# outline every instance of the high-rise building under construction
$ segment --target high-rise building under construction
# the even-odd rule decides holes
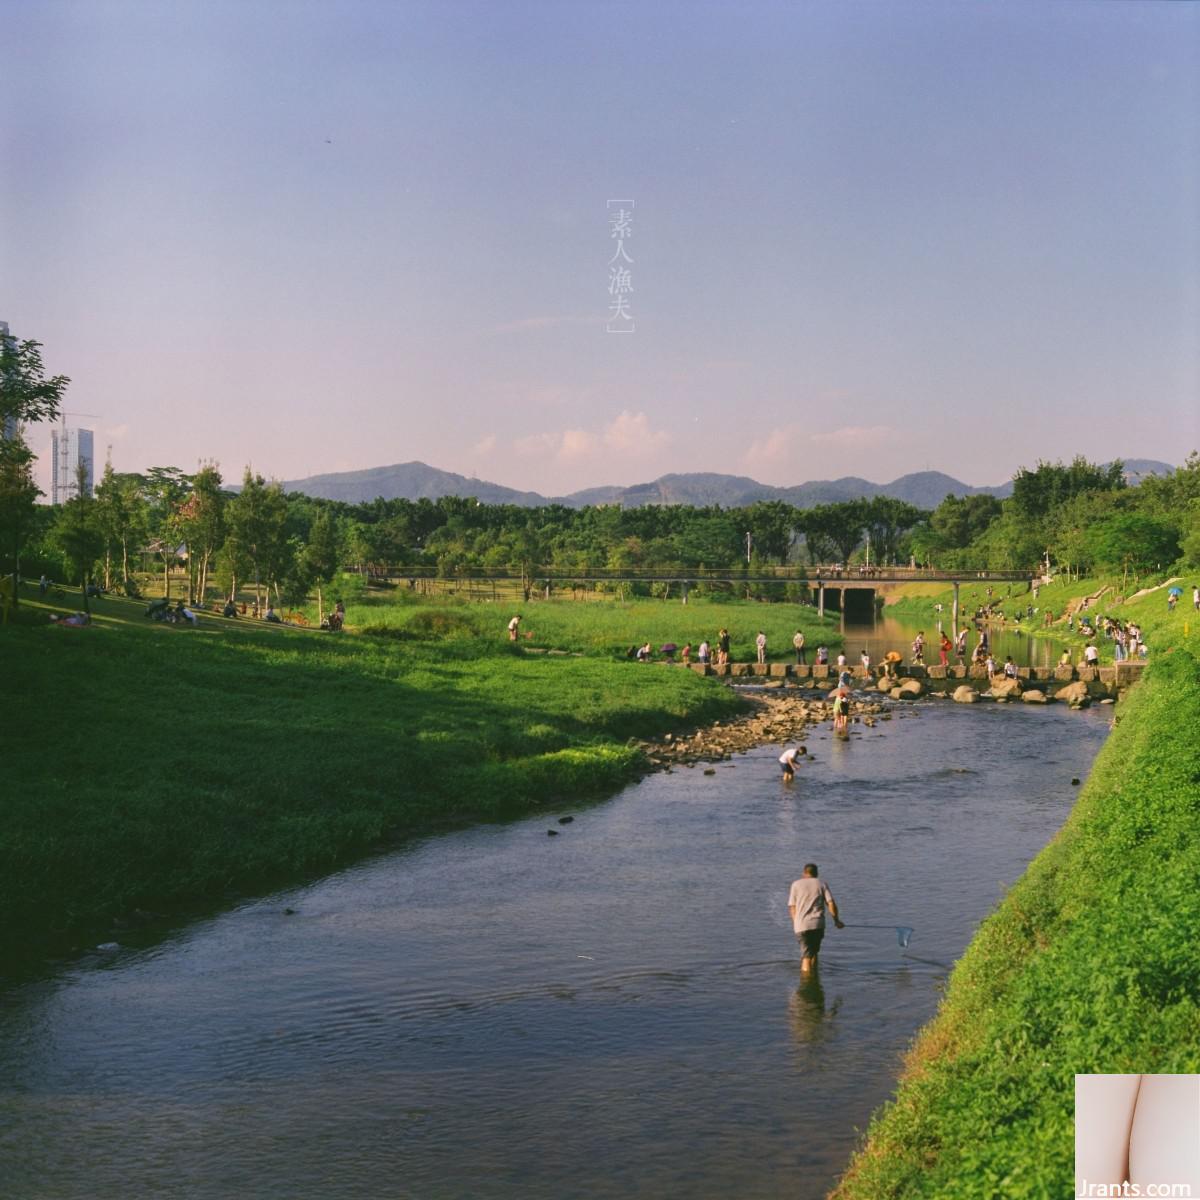
[[[55,429],[52,434],[52,472],[51,503],[63,504],[77,494],[77,469],[81,462],[85,468],[85,494],[90,497],[93,489],[94,473],[93,430],[78,428],[68,428],[64,426]]]

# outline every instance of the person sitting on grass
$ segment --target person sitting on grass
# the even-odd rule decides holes
[[[50,614],[50,621],[59,627],[84,627],[90,625],[91,619],[89,615],[83,612],[76,612],[71,615],[66,617],[60,617],[56,614]]]
[[[237,618],[238,614],[238,609],[236,603],[230,598],[225,604],[222,610],[222,616],[229,618]]]
[[[636,656],[637,661],[642,662],[650,661],[652,656],[652,648],[651,643],[647,642],[637,649]]]
[[[275,611],[272,604],[268,603],[263,619],[268,622],[282,624],[281,618]]]
[[[169,609],[170,601],[165,597],[160,597],[150,602],[145,611],[145,615],[155,620],[164,620]]]

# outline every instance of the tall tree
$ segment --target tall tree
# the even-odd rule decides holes
[[[1081,456],[1077,456],[1070,464],[1039,462],[1033,472],[1021,467],[1014,477],[1011,503],[1018,516],[1026,520],[1041,520],[1066,501],[1084,492],[1117,490],[1125,487],[1124,466],[1119,460],[1104,466],[1093,464]]]
[[[318,601],[318,619],[323,620],[323,590],[335,576],[340,565],[340,560],[336,525],[332,514],[326,509],[322,509],[314,518],[309,537],[303,556],[307,570],[317,589]]]
[[[8,428],[10,423],[18,424],[54,420],[59,416],[62,396],[70,382],[70,378],[62,374],[46,379],[41,354],[41,343],[31,340],[21,341],[11,335],[0,335],[0,431]]]
[[[29,452],[20,433],[21,424],[55,419],[59,415],[63,393],[71,381],[65,374],[46,378],[40,343],[33,340],[20,340],[9,333],[0,336],[0,443],[4,448],[0,468],[3,473],[5,498],[0,503],[0,542],[12,548],[12,604],[19,604],[19,553],[28,523],[27,496],[31,482]]]
[[[243,477],[242,489],[229,503],[227,513],[229,529],[241,550],[248,558],[254,572],[256,607],[262,608],[262,586],[276,584],[286,571],[290,556],[286,533],[287,503],[280,484],[274,481],[269,486],[263,476],[254,474],[248,466]]]
[[[751,534],[753,547],[762,558],[786,564],[794,538],[796,522],[796,512],[795,507],[781,500],[756,501],[743,510],[746,528]]]
[[[13,605],[17,603],[21,551],[34,520],[36,499],[42,494],[33,480],[32,465],[34,456],[19,434],[11,438],[0,438],[0,527],[3,549],[11,555],[11,570]]]
[[[66,559],[70,567],[80,575],[84,611],[91,613],[88,591],[94,565],[104,550],[104,535],[97,516],[95,500],[87,494],[87,464],[80,461],[76,473],[76,488],[73,496],[59,511],[52,533],[52,539]]]
[[[191,494],[180,507],[180,529],[188,545],[189,567],[189,599],[203,604],[206,597],[209,570],[213,558],[225,540],[225,496],[222,490],[222,479],[217,463],[208,463],[193,477]]]

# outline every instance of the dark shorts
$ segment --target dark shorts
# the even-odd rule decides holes
[[[824,934],[824,929],[800,931],[796,936],[801,948],[802,957],[815,958],[818,954]]]

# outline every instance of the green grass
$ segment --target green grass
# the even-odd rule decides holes
[[[792,639],[798,628],[804,631],[810,653],[822,640],[832,648],[843,644],[836,617],[819,618],[812,606],[691,598],[686,606],[678,600],[606,600],[537,599],[515,605],[446,600],[430,602],[404,588],[369,596],[347,604],[347,624],[379,634],[388,630],[409,631],[420,641],[431,637],[476,638],[482,643],[505,638],[508,619],[516,612],[522,613],[522,645],[533,648],[563,650],[596,658],[623,659],[631,646],[650,641],[656,652],[665,643],[674,642],[680,647],[690,641],[694,649],[704,637],[714,645],[721,626],[730,629],[732,661],[753,661],[756,655],[755,638],[761,628],[768,638],[768,660],[785,661],[794,659]]]
[[[1085,577],[1074,581],[1060,576],[1054,583],[1040,587],[1037,599],[1014,585],[1013,596],[1006,606],[1011,611],[1033,604],[1040,610],[1031,622],[1023,617],[1021,627],[1034,636],[1051,638],[1074,646],[1081,653],[1088,640],[1076,631],[1068,631],[1066,613],[1069,603],[1093,596],[1106,586],[1109,590],[1086,611],[1124,621],[1134,621],[1141,627],[1152,656],[1156,649],[1180,647],[1200,656],[1200,614],[1192,609],[1191,592],[1193,582],[1200,582],[1200,573],[1181,575],[1179,585],[1185,591],[1173,613],[1167,610],[1167,587],[1161,586],[1167,575],[1136,584],[1118,577]],[[934,619],[934,604],[941,602],[948,613],[953,594],[950,588],[912,594],[906,585],[899,600],[887,606],[886,614],[915,621]],[[978,604],[987,602],[984,585],[969,584],[960,589],[961,612],[968,620]],[[1101,636],[1096,642],[1102,664],[1114,660],[1114,644]],[[1054,624],[1046,628],[1041,621],[1047,608],[1055,614]],[[1148,588],[1156,589],[1133,600],[1137,592]],[[1004,593],[998,589],[992,599],[1003,599]],[[1120,600],[1127,590],[1129,598]]]
[[[1075,1073],[1191,1073],[1200,1071],[1200,787],[1200,646],[1194,613],[1166,614],[1164,592],[1112,610],[1143,621],[1151,637],[1151,665],[1144,680],[1119,707],[1120,721],[1099,756],[1069,820],[980,929],[953,973],[940,1011],[912,1046],[895,1100],[875,1116],[866,1142],[834,1196],[839,1200],[893,1200],[919,1198],[1022,1200],[1071,1194],[1073,1173],[1073,1077]],[[1071,585],[1080,596],[1097,590],[1094,580]]]
[[[98,929],[133,907],[158,910],[323,870],[388,838],[464,821],[500,817],[611,792],[638,771],[642,758],[626,741],[725,717],[741,703],[727,688],[678,668],[531,654],[507,643],[498,613],[443,607],[467,622],[420,638],[332,635],[205,616],[197,630],[150,623],[136,601],[100,600],[91,629],[55,629],[47,616],[68,606],[41,604],[26,591],[19,623],[0,631],[0,675],[11,698],[3,729],[4,800],[0,816],[0,945],[19,950],[45,945],[48,939]],[[412,605],[407,617],[440,610]]]

